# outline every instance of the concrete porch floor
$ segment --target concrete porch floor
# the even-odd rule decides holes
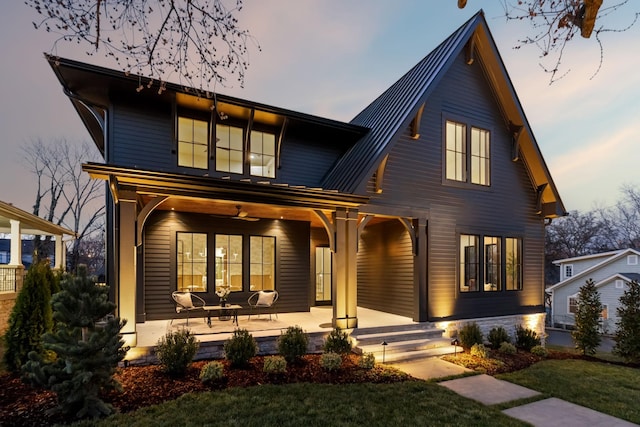
[[[331,332],[332,307],[312,307],[310,312],[278,313],[277,317],[273,313],[270,320],[269,314],[252,315],[250,322],[247,315],[238,315],[239,325],[235,326],[231,321],[220,321],[217,317],[212,317],[212,329],[203,323],[203,314],[194,315],[189,321],[189,325],[194,331],[200,341],[216,341],[225,340],[232,335],[233,330],[237,328],[247,329],[254,337],[279,336],[282,330],[290,326],[299,326],[308,333],[325,332]],[[137,334],[137,347],[150,347],[155,345],[161,337],[171,330],[171,327],[178,328],[186,325],[186,319],[175,319],[170,326],[171,320],[159,320],[136,324]],[[408,325],[417,323],[409,318],[379,311],[358,307],[358,328],[368,328],[392,325]]]

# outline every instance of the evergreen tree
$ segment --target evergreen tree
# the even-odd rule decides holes
[[[635,280],[627,284],[628,288],[620,298],[620,304],[617,310],[618,321],[616,322],[617,328],[614,338],[615,344],[613,349],[613,353],[624,358],[628,362],[640,363],[640,284]]]
[[[7,369],[13,372],[19,372],[23,364],[27,362],[29,353],[34,351],[40,355],[44,355],[41,337],[44,333],[50,331],[52,327],[51,292],[52,283],[56,280],[48,262],[33,263],[26,274],[22,288],[18,295],[9,320],[8,330],[5,335],[5,350],[4,359]]]
[[[86,267],[79,265],[77,277],[66,275],[61,282],[62,290],[52,298],[53,316],[57,323],[55,331],[43,335],[44,348],[55,353],[56,357],[53,361],[47,361],[35,352],[29,354],[30,361],[24,366],[25,378],[33,384],[40,385],[55,392],[58,398],[58,409],[65,413],[79,418],[100,416],[110,414],[114,409],[99,398],[100,391],[121,388],[113,376],[119,362],[124,358],[127,348],[123,348],[120,331],[126,322],[112,315],[116,305],[108,300],[108,287],[95,284],[87,275]]]
[[[600,296],[593,280],[589,279],[580,289],[578,294],[576,311],[575,316],[575,329],[571,334],[577,349],[581,351],[583,355],[590,355],[595,354],[597,348],[601,342],[601,337],[599,333],[599,329],[601,325],[601,317],[603,306],[600,300]]]

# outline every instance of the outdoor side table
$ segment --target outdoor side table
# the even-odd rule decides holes
[[[219,318],[223,316],[231,316],[233,322],[238,327],[238,310],[242,308],[242,306],[237,304],[223,306],[219,305],[211,306],[204,306],[203,308],[207,313],[207,323],[210,328],[212,325],[211,321],[212,313],[218,312],[217,316]]]

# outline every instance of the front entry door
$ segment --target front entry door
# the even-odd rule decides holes
[[[315,295],[316,305],[331,305],[332,301],[331,289],[332,279],[332,253],[329,247],[316,247],[316,267],[315,271],[316,277]]]

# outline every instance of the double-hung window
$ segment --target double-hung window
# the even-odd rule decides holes
[[[244,156],[243,143],[243,129],[240,127],[218,124],[216,126],[216,171],[234,173],[239,174],[243,173]]]
[[[178,143],[178,165],[191,168],[208,169],[209,147],[209,125],[208,121],[201,120],[183,116],[179,116],[177,133]]]
[[[491,184],[490,164],[490,131],[454,121],[447,120],[445,124],[445,180],[486,186]]]
[[[250,159],[250,174],[254,176],[258,176],[271,178],[275,178],[275,134],[271,133],[254,130],[251,131],[250,147],[250,151],[249,155]]]

